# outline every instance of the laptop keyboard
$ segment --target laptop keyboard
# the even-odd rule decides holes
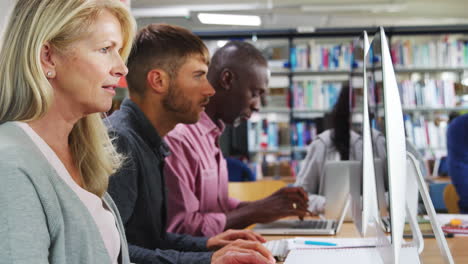
[[[305,221],[296,221],[298,222],[294,223],[293,228],[302,229],[324,229],[327,227],[328,223],[328,221],[326,220],[307,220]]]
[[[288,243],[286,239],[282,239],[278,240],[274,240],[264,243],[264,246],[270,251],[277,261],[284,261],[288,253]]]

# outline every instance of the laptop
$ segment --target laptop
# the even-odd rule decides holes
[[[338,219],[341,214],[342,207],[346,200],[350,191],[350,179],[356,179],[362,175],[361,166],[361,161],[327,161],[324,166],[324,173],[320,187],[320,194],[325,197],[326,201],[324,212],[325,219]],[[349,222],[353,221],[351,210],[351,205],[350,208],[346,213],[344,222]]]
[[[346,199],[345,203],[342,208],[341,213],[338,219],[326,219],[324,220],[320,219],[294,220],[286,219],[288,220],[279,220],[271,223],[265,224],[255,224],[254,231],[261,234],[270,235],[333,235],[337,234],[340,230],[345,217],[347,211],[350,205],[350,199]]]

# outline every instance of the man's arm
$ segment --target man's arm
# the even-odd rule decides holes
[[[109,181],[108,192],[118,208],[120,216],[121,216],[123,225],[126,226],[133,213],[136,201],[138,197],[138,169],[134,161],[134,157],[131,155],[135,155],[131,148],[132,144],[125,136],[114,133],[110,133],[111,138],[113,138],[113,143],[119,153],[125,157],[123,165],[117,172],[110,176]]]
[[[287,216],[298,216],[302,219],[308,212],[308,197],[304,190],[300,187],[286,187],[281,189],[269,196],[263,199],[251,202],[243,202],[235,209],[227,213],[227,218],[226,229],[235,229],[244,228],[255,223],[268,223]]]
[[[179,264],[206,264],[211,263],[213,252],[183,252],[174,250],[148,249],[129,244],[129,252],[131,261],[135,263],[144,264],[168,263]]]
[[[114,139],[114,144],[117,148],[117,151],[125,156],[125,161],[122,167],[110,178],[108,191],[119,210],[124,226],[126,226],[133,213],[136,201],[138,197],[138,167],[135,161],[136,159],[135,154],[132,149],[132,143],[123,135],[110,134]],[[179,263],[183,264],[188,263],[211,263],[211,252],[198,253],[192,252],[180,252],[184,251],[206,251],[206,239],[192,239],[188,236],[181,235],[180,237],[176,237],[169,235],[167,240],[162,241],[158,244],[164,245],[164,248],[158,249],[149,249],[137,246],[129,243],[129,253],[132,262],[141,263]]]
[[[197,237],[189,235],[184,234],[166,233],[166,240],[161,244],[165,247],[161,249],[175,249],[181,251],[188,251],[197,252],[210,251],[207,247],[207,242],[209,238],[205,237]]]
[[[225,230],[226,216],[223,212],[201,212],[200,207],[200,201],[196,193],[196,181],[199,180],[208,185],[210,181],[217,182],[217,175],[212,175],[209,177],[202,178],[203,175],[196,175],[201,173],[199,166],[199,160],[195,153],[184,143],[174,138],[166,137],[166,141],[171,149],[172,155],[166,158],[164,171],[166,182],[168,189],[168,209],[169,219],[168,232],[183,233],[200,236],[206,236],[210,237],[220,233]],[[217,201],[217,193],[204,193],[204,195],[213,195],[214,201]]]

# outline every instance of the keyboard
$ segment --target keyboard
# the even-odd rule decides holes
[[[302,229],[324,229],[327,227],[328,223],[328,221],[326,220],[307,220],[303,221],[298,221],[294,223],[293,228]]]
[[[264,245],[272,254],[277,261],[279,261],[283,262],[285,259],[288,253],[288,243],[286,239],[280,239],[278,240],[272,240],[265,243],[264,244]]]

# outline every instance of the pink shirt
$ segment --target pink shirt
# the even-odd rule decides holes
[[[220,122],[217,126],[204,111],[198,123],[191,125],[180,124],[166,136],[165,140],[173,153],[166,160],[166,165],[164,170],[168,193],[168,232],[183,233],[198,236],[205,236],[209,237],[223,232],[226,224],[226,212],[238,207],[240,201],[228,197],[228,177],[227,166],[218,143],[221,134],[225,126]]]

